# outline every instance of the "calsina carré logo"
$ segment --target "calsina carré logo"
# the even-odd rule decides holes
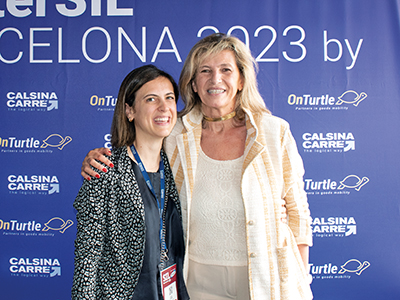
[[[36,175],[10,174],[7,178],[7,186],[10,194],[27,195],[49,195],[56,194],[60,193],[60,183],[58,177],[55,175]]]
[[[306,193],[309,195],[325,196],[326,195],[349,195],[352,190],[359,192],[370,180],[367,176],[359,176],[355,174],[350,174],[337,181],[331,178],[319,180],[308,178],[304,179]]]
[[[295,107],[295,110],[302,111],[306,110],[309,111],[313,111],[348,110],[349,106],[358,107],[362,101],[363,101],[368,97],[367,93],[363,91],[359,92],[352,90],[347,90],[337,97],[332,96],[328,94],[319,95],[305,94],[302,95],[290,94],[287,99],[287,103],[291,106]]]
[[[32,277],[37,277],[50,278],[58,276],[61,276],[61,265],[59,259],[55,258],[42,258],[17,257],[10,257],[9,260],[9,271],[11,272],[11,276]]]
[[[53,133],[43,138],[29,137],[25,137],[21,138],[16,136],[2,137],[0,135],[0,146],[1,152],[8,153],[52,153],[53,149],[62,151],[66,145],[68,145],[73,139],[68,135],[63,136],[63,135],[57,133]]]
[[[357,226],[355,218],[351,217],[338,216],[336,217],[317,217],[313,218],[311,225],[313,234],[314,237],[327,238],[339,238],[346,237],[357,234]]]
[[[310,272],[314,279],[350,279],[354,275],[361,276],[363,272],[370,267],[371,263],[369,261],[356,259],[357,258],[352,258],[342,263],[336,264],[331,262],[320,265],[310,263]]]
[[[29,112],[33,111],[40,112],[46,112],[56,110],[58,109],[58,97],[55,92],[43,91],[22,92],[18,91],[11,91],[6,94],[6,104],[9,111]]]
[[[350,151],[355,149],[355,139],[354,135],[350,132],[330,132],[326,133],[318,132],[305,132],[302,136],[303,141],[302,144],[305,153],[341,153]]]
[[[104,147],[107,148],[111,149],[112,148],[111,143],[111,134],[105,134],[104,137]]]
[[[2,235],[12,236],[41,237],[45,236],[49,237],[53,237],[57,232],[61,234],[65,233],[74,223],[71,219],[64,219],[60,217],[56,216],[49,219],[44,222],[41,222],[35,219],[31,220],[26,220],[22,221],[17,219],[12,219],[7,221],[0,219],[0,231],[2,231]]]

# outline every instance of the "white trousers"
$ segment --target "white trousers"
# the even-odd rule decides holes
[[[241,300],[250,300],[249,281],[248,279],[247,266],[240,267],[232,266],[224,266],[210,265],[198,263],[190,259],[189,264],[189,270],[187,283],[187,287],[189,294],[191,300],[226,300],[230,299]]]

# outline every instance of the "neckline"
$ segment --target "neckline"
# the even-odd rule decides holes
[[[132,163],[133,163],[135,167],[139,168],[139,172],[140,170],[140,168],[136,161],[131,158],[130,159]],[[160,174],[160,170],[159,169],[155,172],[151,172],[145,171],[149,174],[155,175]]]
[[[228,163],[235,163],[243,159],[244,158],[244,154],[237,158],[232,159],[228,160],[218,160],[210,157],[203,151],[201,145],[200,148],[200,154],[206,159],[210,160],[211,162]]]
[[[203,114],[203,119],[209,122],[216,122],[228,120],[236,116],[236,111],[232,111],[234,112],[229,113],[226,115],[219,117],[214,118],[210,117],[207,116]]]

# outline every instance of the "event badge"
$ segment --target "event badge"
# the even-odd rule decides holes
[[[177,287],[177,279],[176,264],[174,264],[169,267],[165,269],[161,270],[160,274],[161,282],[161,287],[163,295],[164,300],[178,300]]]

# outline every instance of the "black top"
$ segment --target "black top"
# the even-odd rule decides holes
[[[160,241],[159,237],[160,219],[158,210],[157,201],[147,185],[145,181],[138,165],[132,161],[132,165],[143,200],[145,211],[145,222],[146,232],[144,256],[143,264],[137,285],[135,288],[132,300],[163,300],[161,289],[159,264],[160,262]],[[168,197],[166,197],[167,204],[165,221],[166,223],[166,243],[168,251],[168,266],[177,263],[177,276],[178,296],[180,300],[184,300],[189,299],[184,282],[182,269],[183,265],[184,251],[183,231],[181,222],[177,208],[172,201],[168,201]],[[160,173],[148,173],[149,177],[158,198],[160,200]]]

